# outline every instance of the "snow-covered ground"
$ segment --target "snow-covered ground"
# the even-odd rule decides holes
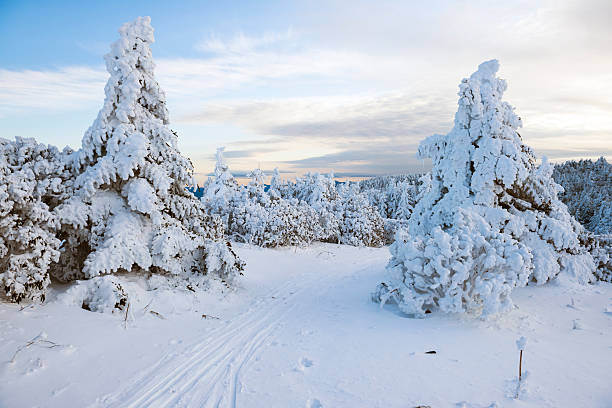
[[[239,255],[247,261],[246,275],[237,289],[223,295],[218,288],[202,296],[185,289],[146,291],[143,278],[122,277],[132,297],[127,323],[123,315],[95,313],[64,304],[66,288],[55,287],[44,305],[25,308],[12,304],[0,303],[0,407],[217,407],[412,407],[422,405],[434,407],[611,407],[610,368],[612,364],[612,284],[577,286],[559,283],[517,289],[512,297],[517,307],[506,315],[485,321],[464,316],[433,314],[424,319],[408,318],[389,305],[382,309],[368,297],[382,279],[389,250],[318,244],[305,248],[264,249],[238,245]],[[516,341],[521,335],[528,338],[523,360],[524,386],[518,399],[514,399],[518,369]]]

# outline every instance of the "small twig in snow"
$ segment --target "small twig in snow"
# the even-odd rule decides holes
[[[125,314],[124,321],[124,328],[127,329],[127,325],[129,313],[130,307],[130,303],[128,302]]]
[[[166,320],[166,318],[162,315],[159,313],[155,311],[151,310],[150,313],[160,318],[161,319]]]
[[[149,302],[143,309],[143,313],[147,313],[146,312],[151,304],[152,304],[153,300],[153,297]]]
[[[220,320],[220,318],[218,317],[205,314],[202,314],[202,318],[207,319],[213,319]]]
[[[29,341],[24,345],[20,346],[15,352],[9,363],[14,363],[17,356],[21,351],[35,344],[39,344],[46,348],[65,347],[65,345],[58,344],[52,341],[41,339],[39,335]]]

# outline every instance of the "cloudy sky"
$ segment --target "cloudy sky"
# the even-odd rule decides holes
[[[0,137],[24,136],[60,146],[79,147],[82,135],[95,118],[103,100],[106,78],[103,59],[121,24],[140,15],[151,15],[157,41],[152,47],[157,66],[156,75],[167,95],[172,128],[179,132],[181,150],[192,159],[202,180],[212,169],[215,147],[225,145],[229,164],[236,174],[258,167],[267,170],[278,167],[287,174],[331,170],[342,176],[361,176],[422,171],[429,166],[414,157],[419,141],[434,133],[447,133],[451,128],[457,100],[457,84],[475,70],[480,62],[494,58],[501,62],[500,76],[509,82],[505,99],[515,106],[525,125],[520,134],[537,153],[555,161],[612,155],[612,1],[554,1],[520,0],[490,1],[303,1],[281,2],[185,1],[172,5],[166,1],[0,1]]]

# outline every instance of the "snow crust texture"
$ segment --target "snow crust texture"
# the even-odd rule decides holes
[[[582,228],[570,215],[557,196],[561,188],[552,180],[552,167],[546,160],[538,167],[532,150],[524,145],[518,132],[522,122],[510,105],[502,100],[507,82],[496,77],[499,65],[496,59],[482,63],[477,71],[459,84],[459,101],[453,129],[446,135],[433,135],[419,145],[419,156],[432,158],[433,169],[426,179],[420,196],[409,221],[408,233],[400,232],[390,249],[392,257],[387,268],[391,278],[379,286],[373,298],[383,303],[394,300],[403,312],[420,316],[437,309],[446,312],[472,312],[484,316],[509,310],[513,305],[510,296],[512,289],[530,283],[543,284],[561,273],[582,284],[592,280],[595,267],[592,257],[582,245],[579,238]]]

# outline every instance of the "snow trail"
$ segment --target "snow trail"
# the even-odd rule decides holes
[[[315,265],[299,265],[290,273],[291,277],[262,296],[252,301],[246,309],[237,316],[212,330],[204,338],[190,344],[179,354],[169,351],[156,364],[116,393],[100,398],[91,407],[236,407],[241,387],[241,374],[258,353],[269,344],[275,333],[299,306],[300,312],[309,311],[315,313],[319,310],[309,303],[316,302],[320,292],[329,290],[333,282],[356,270],[351,268],[340,273],[332,273]],[[359,269],[368,268],[371,262],[366,262],[367,266],[362,263]],[[319,263],[326,263],[326,259],[321,259]]]

